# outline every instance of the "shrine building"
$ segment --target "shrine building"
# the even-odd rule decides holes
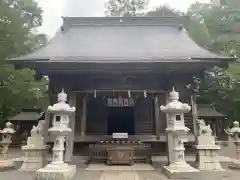
[[[27,68],[36,69],[37,77],[48,76],[49,82],[50,105],[56,103],[56,95],[63,89],[68,94],[69,104],[76,107],[75,115],[71,120],[70,127],[74,130],[68,138],[66,154],[66,159],[71,159],[73,152],[77,154],[87,154],[94,145],[110,140],[113,133],[127,133],[129,140],[139,141],[150,146],[152,154],[165,151],[167,139],[165,130],[166,126],[166,116],[159,109],[160,105],[166,105],[168,92],[174,87],[180,94],[180,100],[192,106],[192,111],[185,116],[185,124],[192,130],[188,134],[189,142],[195,142],[197,112],[196,101],[196,96],[188,85],[193,82],[193,77],[203,75],[204,71],[215,66],[226,67],[233,57],[220,56],[200,47],[191,39],[186,31],[176,18],[169,17],[63,17],[63,25],[54,38],[44,47],[30,54],[9,60],[18,68]],[[51,125],[50,117],[46,115],[47,123]],[[46,138],[50,143],[51,139],[46,132]]]

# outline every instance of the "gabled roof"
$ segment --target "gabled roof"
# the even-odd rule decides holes
[[[179,24],[177,19],[172,17],[97,17],[65,17],[63,25],[61,29],[49,43],[47,46],[31,54],[12,59],[16,61],[39,61],[64,62],[99,63],[149,62],[184,62],[220,60],[228,60],[233,58],[215,54],[204,49],[197,45],[189,36],[186,30]]]
[[[199,104],[197,110],[198,108],[198,116],[203,118],[206,117],[226,117],[226,116],[222,114],[217,111],[216,110],[215,108],[210,106],[211,105],[205,104]]]
[[[37,121],[39,119],[40,115],[40,113],[36,112],[32,112],[23,111],[19,112],[16,116],[10,118],[9,120],[12,121]]]

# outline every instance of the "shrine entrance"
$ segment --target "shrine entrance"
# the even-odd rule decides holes
[[[108,135],[112,135],[114,133],[128,133],[129,135],[133,135],[135,134],[134,121],[134,107],[108,107],[107,110],[108,114],[107,123],[107,131]]]

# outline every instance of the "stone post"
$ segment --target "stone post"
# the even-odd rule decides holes
[[[69,127],[70,116],[75,112],[75,107],[71,107],[66,103],[67,99],[67,94],[65,94],[63,90],[62,92],[58,94],[58,103],[48,107],[48,112],[52,114],[53,116],[53,125],[48,131],[54,136],[55,136],[53,151],[53,155],[52,162],[36,172],[36,179],[39,180],[69,180],[74,177],[74,176],[76,172],[76,166],[70,165],[64,162],[64,149],[65,151],[64,145],[66,137],[72,131]]]
[[[179,101],[179,93],[177,92],[173,89],[173,91],[169,93],[168,104],[167,102],[166,106],[162,106],[161,105],[160,110],[166,113],[167,117],[167,126],[166,131],[168,135],[168,139],[169,157],[170,164],[168,166],[164,166],[164,169],[167,174],[167,175],[171,176],[178,173],[187,172],[199,172],[198,170],[192,167],[188,164],[186,162],[184,157],[185,147],[184,149],[184,144],[187,140],[187,133],[190,129],[185,126],[184,119],[184,113],[188,113],[191,109],[191,108],[188,104],[184,104]]]

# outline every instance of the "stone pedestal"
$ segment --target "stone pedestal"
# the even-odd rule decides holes
[[[59,165],[54,165],[50,164],[45,167],[46,168],[39,169],[36,173],[36,180],[68,180],[73,178],[76,172],[76,166],[74,165],[63,164]]]
[[[215,144],[215,139],[213,135],[212,137],[212,131],[209,124],[207,127],[203,119],[200,120],[197,120],[198,126],[199,135],[197,138],[198,145],[194,146],[197,150],[198,151],[196,161],[198,169],[204,171],[224,171],[224,170],[221,166],[218,157],[218,152],[221,148],[220,146],[216,145]]]
[[[18,170],[23,171],[36,171],[41,168],[45,166],[47,163],[47,148],[44,144],[44,139],[42,135],[41,136],[39,127],[37,127],[33,126],[33,128],[31,131],[31,137],[28,137],[27,144],[27,145],[22,147],[22,149],[24,152],[23,163],[20,169]]]
[[[18,170],[22,171],[26,171],[27,172],[32,171],[36,171],[41,168],[45,166],[47,163],[47,159],[46,155],[47,153],[46,148],[40,149],[33,148],[29,147],[24,147],[23,150],[25,155],[22,160],[23,160],[23,163],[20,169]]]
[[[222,168],[218,159],[218,151],[222,148],[219,146],[214,146],[208,145],[210,146],[204,145],[206,146],[197,145],[196,148],[198,152],[197,157],[197,166],[199,170],[204,171],[224,171],[224,169]]]

